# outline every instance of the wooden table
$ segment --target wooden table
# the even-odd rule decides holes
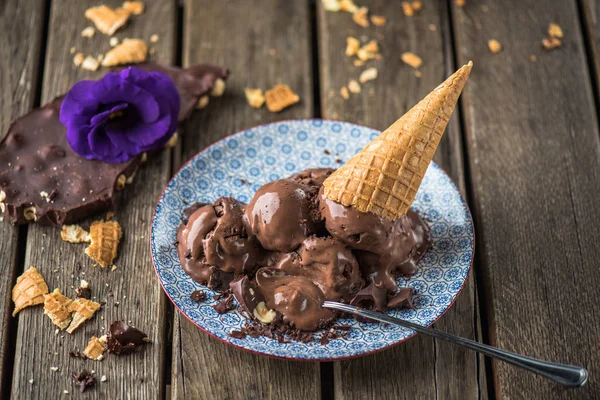
[[[403,16],[400,1],[356,0],[389,20],[385,26],[360,28],[347,13],[331,13],[307,0],[188,0],[184,2],[146,0],[146,12],[116,34],[118,38],[159,36],[152,58],[177,65],[211,62],[228,66],[233,71],[224,97],[214,99],[181,127],[179,145],[148,162],[117,202],[116,217],[126,232],[116,272],[93,268],[80,247],[62,242],[55,228],[0,225],[1,351],[0,398],[79,398],[69,376],[84,367],[109,380],[84,394],[86,398],[124,398],[307,399],[322,398],[351,399],[600,398],[600,306],[597,298],[600,282],[600,146],[598,120],[600,69],[600,5],[592,0],[537,1],[533,0],[468,0],[463,8],[446,1],[425,1],[422,12],[412,17]],[[588,366],[591,376],[587,387],[568,391],[531,374],[483,358],[461,348],[420,336],[392,349],[360,359],[331,363],[290,362],[252,355],[215,341],[172,310],[155,276],[150,256],[148,231],[155,202],[174,171],[186,160],[221,137],[262,123],[286,119],[319,117],[350,121],[383,130],[459,66],[473,59],[474,68],[436,157],[468,199],[476,225],[477,249],[474,269],[459,300],[435,327],[449,332],[541,358]],[[84,38],[79,33],[90,24],[83,16],[85,9],[102,1],[82,0],[5,0],[0,2],[0,125],[5,133],[11,120],[62,93],[80,79],[98,79],[104,71],[90,72],[73,67],[71,48],[96,55],[109,49],[106,35]],[[62,287],[70,296],[82,277],[89,281],[96,296],[108,300],[101,313],[71,336],[58,333],[40,310],[28,309],[13,319],[10,292],[17,276],[32,264],[46,277],[50,288]],[[149,332],[152,345],[130,357],[111,357],[100,363],[69,358],[68,353],[119,317]],[[338,90],[361,73],[343,53],[347,35],[378,39],[384,59],[369,63],[379,69],[379,77],[345,101]],[[288,84],[301,95],[301,103],[278,114],[249,108],[242,93],[245,87],[267,88],[279,82]],[[550,22],[559,23],[565,33],[561,47],[548,53],[540,47]],[[420,79],[399,57],[406,50],[423,57]],[[504,50],[493,55],[486,44],[490,38],[500,41]]]

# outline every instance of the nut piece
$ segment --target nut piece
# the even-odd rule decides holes
[[[549,36],[555,38],[563,38],[563,33],[562,29],[559,25],[555,23],[551,23],[549,26],[548,31]]]
[[[124,39],[122,43],[114,47],[113,49],[106,53],[102,62],[102,66],[108,67],[126,64],[132,64],[144,62],[147,58],[148,48],[145,42],[139,39]]]
[[[402,5],[403,12],[405,16],[411,16],[415,13],[414,12],[412,5],[408,2],[404,1],[401,5]]]
[[[373,15],[370,18],[371,21],[374,25],[379,26],[384,26],[386,23],[386,18],[385,16]]]
[[[88,26],[82,30],[81,35],[83,37],[91,38],[94,37],[95,33],[95,28],[91,26]]]
[[[347,37],[347,46],[345,51],[345,55],[350,57],[356,55],[360,48],[360,44],[359,40],[353,37]]]
[[[90,234],[79,225],[64,225],[61,230],[61,236],[62,240],[67,242],[74,243],[83,243],[90,242],[91,240]]]
[[[99,68],[100,64],[98,60],[92,56],[88,55],[83,61],[81,65],[82,69],[91,71],[95,71]]]
[[[105,345],[107,340],[106,335],[98,338],[93,335],[87,346],[83,352],[84,355],[89,358],[98,361],[104,359],[103,354],[105,350]]]
[[[339,5],[341,10],[344,11],[351,13],[355,13],[358,9],[358,6],[352,1],[354,0],[339,0]]]
[[[361,87],[359,83],[355,80],[350,80],[348,84],[348,88],[351,93],[357,94],[361,92]]]
[[[107,35],[112,36],[117,30],[125,25],[130,17],[131,12],[123,8],[119,8],[113,9],[105,5],[88,8],[85,12],[85,17],[91,20],[99,31]]]
[[[342,97],[342,98],[347,100],[350,96],[348,88],[345,86],[340,89],[340,94]]]
[[[218,97],[222,96],[225,90],[225,82],[222,78],[217,78],[215,82],[210,94],[210,95],[214,97]]]
[[[74,65],[78,67],[83,63],[85,57],[84,57],[83,53],[78,53],[74,56],[73,61]]]
[[[378,71],[376,68],[372,67],[368,68],[361,73],[359,79],[359,83],[364,83],[368,81],[376,79],[378,75]]]
[[[322,4],[325,10],[327,11],[336,12],[340,11],[340,5],[338,1],[339,0],[322,0]]]
[[[120,174],[117,179],[115,183],[115,189],[118,191],[120,191],[124,189],[126,185],[126,182],[127,178],[124,174]]]
[[[497,40],[493,39],[489,40],[488,39],[488,44],[489,50],[493,53],[497,53],[501,51],[502,50],[502,46],[501,45]]]
[[[556,48],[560,47],[561,43],[560,39],[553,37],[548,37],[543,39],[542,43],[542,47],[546,50],[552,50]]]
[[[122,8],[126,10],[135,15],[139,15],[143,13],[144,9],[144,3],[140,1],[125,1],[122,6]]]
[[[353,21],[360,26],[365,28],[369,26],[369,20],[367,17],[368,11],[367,7],[361,7],[355,11],[352,16]]]
[[[171,137],[164,147],[167,148],[172,148],[176,146],[178,141],[178,134],[176,131]]]
[[[372,40],[368,42],[368,43],[361,47],[357,53],[357,57],[362,61],[366,61],[368,60],[377,58],[379,51],[379,46],[376,40]]]
[[[69,309],[73,313],[73,318],[66,331],[70,334],[81,325],[86,321],[90,319],[99,308],[100,310],[100,304],[91,300],[86,299],[82,298],[79,298],[70,304]]]
[[[119,42],[119,39],[116,37],[111,37],[109,41],[110,46],[113,47],[117,46]]]
[[[282,84],[278,84],[269,90],[265,92],[265,97],[267,108],[272,112],[278,112],[294,104],[298,103],[300,99],[298,95],[291,90],[288,85]]]
[[[152,43],[157,43],[159,39],[159,36],[157,34],[153,34],[152,36],[151,34],[150,41]]]
[[[247,102],[251,107],[256,108],[261,108],[263,105],[265,101],[265,97],[264,97],[262,89],[245,88],[245,95]]]
[[[257,305],[253,312],[255,318],[261,322],[266,324],[270,323],[274,320],[276,316],[276,312],[273,310],[268,309],[263,301],[262,301],[257,304]]]
[[[36,210],[34,206],[29,206],[24,209],[23,212],[25,220],[30,221],[37,221],[37,219]]]
[[[36,268],[32,266],[20,276],[18,277],[15,285],[12,290],[12,299],[15,304],[15,309],[12,315],[14,316],[24,308],[44,303],[44,295],[49,292],[48,287],[42,275],[38,272]]]
[[[115,221],[101,221],[94,221],[90,227],[91,244],[86,248],[85,253],[94,261],[103,267],[107,267],[113,264],[113,262],[117,255],[118,246],[122,235],[122,231],[120,225]]]
[[[51,293],[44,296],[44,314],[48,316],[54,324],[62,330],[68,327],[71,320],[71,314],[70,306],[73,300],[63,295],[58,288]]]
[[[207,95],[203,95],[205,96],[200,97],[196,106],[197,109],[202,109],[206,107],[209,103],[209,96]]]
[[[411,52],[403,52],[401,56],[402,61],[413,68],[417,69],[418,68],[422,65],[422,59],[415,54]]]

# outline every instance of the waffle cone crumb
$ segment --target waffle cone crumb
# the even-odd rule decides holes
[[[433,156],[471,70],[472,62],[461,68],[421,101],[324,181],[324,193],[327,198],[347,206],[351,206],[363,212],[371,212],[393,220],[407,212],[411,205]]]
[[[120,225],[115,221],[94,221],[90,227],[91,244],[86,248],[85,253],[94,261],[105,268],[113,264],[116,257],[120,240],[122,236],[122,231]]]
[[[12,299],[15,304],[15,309],[12,315],[14,316],[24,308],[44,303],[44,296],[49,292],[47,284],[42,276],[35,267],[31,267],[16,279],[18,280],[12,290]]]
[[[98,361],[104,359],[103,353],[105,352],[106,336],[103,336],[99,338],[93,336],[89,342],[87,346],[83,352],[84,355],[89,358]]]
[[[100,6],[88,8],[84,13],[85,17],[91,20],[99,31],[107,35],[112,36],[115,32],[126,24],[131,14],[131,12],[123,8],[119,8],[113,9],[105,5],[100,5]]]
[[[44,314],[48,316],[54,324],[62,330],[68,327],[71,320],[71,313],[70,306],[73,300],[63,295],[58,288],[51,293],[44,296]]]
[[[265,97],[267,108],[272,112],[278,112],[294,104],[298,103],[300,99],[298,95],[291,90],[288,85],[282,84],[278,84],[269,90],[265,92]]]
[[[81,226],[77,225],[64,225],[61,230],[61,236],[62,240],[67,242],[74,243],[81,243],[90,242],[91,238],[88,232],[84,230]]]
[[[81,325],[86,321],[90,319],[99,308],[100,310],[100,304],[91,300],[83,298],[79,298],[70,304],[69,309],[73,314],[73,317],[66,331],[70,334]]]
[[[134,64],[143,62],[146,60],[148,52],[148,48],[145,42],[139,39],[125,39],[122,43],[117,45],[112,49],[106,53],[102,61],[102,66],[108,67],[126,64]]]

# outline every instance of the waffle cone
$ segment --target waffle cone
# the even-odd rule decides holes
[[[364,212],[371,212],[393,220],[407,212],[415,197],[422,180],[435,152],[471,70],[472,62],[457,71],[381,134],[324,181],[324,195],[329,199]]]

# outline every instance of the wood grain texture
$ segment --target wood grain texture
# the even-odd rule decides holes
[[[42,33],[45,16],[45,1],[22,1],[12,0],[0,3],[0,55],[0,88],[4,89],[0,93],[0,138],[7,132],[11,121],[27,112],[34,106],[36,91],[40,82],[39,61],[42,45]],[[5,356],[11,349],[14,343],[9,343],[10,337],[8,331],[13,322],[11,318],[12,309],[11,290],[15,280],[16,272],[19,267],[17,263],[18,237],[18,228],[0,221],[0,269],[3,273],[0,277],[0,289],[2,305],[0,309],[0,320],[3,324],[0,333],[0,390],[4,388],[11,379],[5,379],[4,370],[7,366]],[[1,165],[0,170],[5,167]]]
[[[183,134],[181,160],[185,161],[210,144],[228,135],[258,124],[279,120],[311,117],[313,111],[309,13],[309,1],[286,2],[273,0],[249,2],[243,0],[229,1],[187,0],[184,7],[184,26],[183,51],[184,65],[200,62],[209,62],[228,66],[232,72],[223,97],[211,99],[207,108],[197,112],[186,125]],[[302,399],[320,398],[319,363],[305,363],[277,360],[244,352],[218,342],[202,332],[184,317],[176,312],[173,348],[173,399],[194,398],[219,399],[265,399],[269,398]],[[245,103],[244,88],[249,87],[267,89],[278,83],[286,83],[302,97],[300,103],[278,114],[271,113],[264,107],[256,111]]]
[[[498,398],[558,398],[581,399],[597,398],[600,391],[600,360],[597,356],[600,345],[600,309],[596,297],[600,274],[597,266],[600,255],[600,211],[598,207],[598,191],[600,187],[600,145],[598,124],[576,2],[542,2],[521,0],[517,1],[468,1],[466,7],[453,9],[454,30],[460,63],[473,60],[474,65],[469,83],[463,94],[464,116],[482,275],[484,286],[483,291],[492,343],[506,349],[553,361],[584,365],[590,370],[590,382],[581,389],[567,391],[541,378],[502,363],[494,363],[495,390]],[[559,23],[565,34],[561,47],[551,52],[542,51],[541,42],[551,22]],[[494,56],[487,50],[487,39],[500,40],[504,49]],[[529,61],[532,54],[537,56],[537,62]]]
[[[600,98],[600,4],[598,1],[590,0],[580,0],[579,2],[581,11],[584,36],[584,41],[588,50],[588,55],[590,58],[590,63],[594,76],[596,87],[595,87],[598,96],[597,99]]]
[[[170,151],[165,151],[143,165],[131,186],[127,187],[117,202],[115,219],[123,226],[124,235],[116,263],[117,271],[95,267],[84,253],[85,246],[62,242],[59,230],[35,226],[29,227],[25,264],[36,266],[45,277],[51,290],[57,287],[67,296],[74,297],[81,278],[87,280],[97,301],[107,301],[95,317],[70,335],[63,332],[55,334],[55,327],[40,307],[24,310],[19,318],[12,394],[14,398],[65,398],[77,390],[72,384],[71,375],[84,369],[96,371],[97,387],[86,392],[86,397],[114,399],[123,398],[161,398],[164,392],[165,298],[152,266],[150,251],[149,227],[156,200],[169,178],[171,158]],[[84,16],[84,10],[91,5],[98,5],[96,1],[69,0],[52,3],[42,96],[43,103],[67,91],[71,85],[82,79],[97,79],[107,70],[100,70],[94,73],[76,69],[72,62],[71,45],[86,54],[98,55],[110,49],[108,37],[97,32],[93,39],[83,38],[79,34],[84,27],[92,25]],[[83,349],[92,335],[100,336],[115,318],[128,321],[148,333],[153,343],[131,356],[107,356],[102,362],[69,358],[68,352],[76,348]],[[169,1],[147,2],[144,14],[132,18],[127,27],[115,33],[118,38],[133,37],[148,40],[152,34],[159,34],[159,42],[150,46],[156,48],[155,58],[165,62],[173,62],[175,54],[175,4]],[[114,0],[106,3],[115,7],[122,2]],[[99,383],[103,374],[109,379],[106,383]],[[58,372],[51,371],[50,367],[58,367]]]
[[[319,8],[319,43],[321,58],[321,102],[324,117],[354,122],[384,130],[453,72],[451,46],[449,39],[447,7],[445,2],[426,3],[421,13],[409,18],[403,15],[400,2],[373,1],[361,2],[369,9],[371,14],[387,16],[387,24],[382,27],[361,28],[352,21],[350,14],[328,12]],[[338,399],[422,398],[467,399],[486,397],[485,384],[480,388],[478,369],[479,358],[473,353],[447,343],[437,342],[425,336],[418,336],[405,343],[377,354],[359,359],[335,363],[335,394]],[[477,334],[474,278],[471,276],[458,300],[442,319],[435,324],[436,328],[473,339]],[[457,113],[455,112],[434,158],[454,179],[461,191],[465,191],[461,138]],[[344,53],[347,36],[378,40],[381,48],[382,60],[368,62],[364,67],[355,67]],[[374,81],[365,83],[360,94],[351,94],[350,99],[344,100],[338,92],[351,79],[358,79],[361,71],[370,66],[377,67],[380,76]],[[400,54],[407,51],[415,53],[423,59],[420,78],[416,77],[413,69],[401,61]],[[435,25],[435,31],[428,26]]]

